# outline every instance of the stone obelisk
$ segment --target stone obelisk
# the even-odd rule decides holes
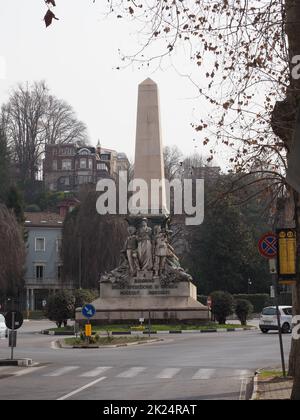
[[[100,298],[93,302],[97,312],[93,318],[93,323],[124,322],[136,323],[141,318],[165,322],[190,321],[202,322],[208,319],[208,308],[197,301],[197,287],[192,283],[192,278],[180,265],[179,259],[169,242],[168,215],[166,204],[166,194],[164,182],[164,167],[162,143],[160,128],[160,118],[158,90],[157,85],[151,79],[147,79],[139,85],[138,98],[134,179],[137,183],[141,180],[146,187],[144,192],[149,201],[143,209],[141,205],[135,204],[140,211],[127,217],[128,225],[128,235],[122,248],[119,266],[107,273],[102,274],[100,280]],[[152,192],[153,180],[161,181],[161,189],[155,189],[157,208],[153,207]],[[76,320],[83,321],[81,310],[76,310]],[[141,196],[137,201],[145,203]]]
[[[151,180],[157,180],[161,181],[161,188],[159,192],[159,197],[151,197],[158,206],[152,207],[152,214],[167,214],[164,170],[163,149],[161,135],[160,117],[159,96],[157,84],[149,78],[139,84],[138,91],[137,120],[136,127],[135,159],[134,168],[134,179],[141,179],[146,182],[148,189],[148,209],[143,209],[142,213],[146,215],[150,215],[151,195]]]

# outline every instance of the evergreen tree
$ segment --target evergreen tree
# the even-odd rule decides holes
[[[261,259],[257,252],[257,243],[252,231],[252,226],[245,223],[243,215],[238,207],[232,205],[230,198],[226,198],[213,207],[206,210],[204,223],[198,227],[194,227],[191,236],[190,266],[193,277],[198,286],[201,293],[207,294],[215,290],[223,290],[233,293],[247,292],[248,280],[250,278],[256,292],[267,290],[268,286],[266,282],[265,270],[261,263]]]
[[[24,222],[24,204],[23,197],[19,189],[14,185],[9,188],[9,189],[7,193],[6,200],[6,205],[9,209],[13,209],[15,215],[17,220],[20,224]]]

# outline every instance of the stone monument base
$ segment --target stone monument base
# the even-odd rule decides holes
[[[139,281],[135,284],[124,288],[110,283],[101,283],[101,297],[92,303],[96,310],[96,313],[92,319],[93,324],[122,323],[128,322],[133,323],[139,323],[139,318],[144,318],[146,323],[150,316],[151,321],[168,323],[177,322],[193,322],[202,323],[209,320],[209,312],[208,308],[197,301],[196,290],[195,285],[188,281],[178,282],[172,285],[164,286],[159,285],[159,280],[154,280],[150,281],[145,279],[145,284]],[[81,321],[85,319],[82,315],[79,309],[76,314],[76,320]]]

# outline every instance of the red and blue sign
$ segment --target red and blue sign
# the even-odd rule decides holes
[[[264,234],[259,241],[258,246],[258,247],[260,254],[266,258],[275,258],[277,255],[277,238],[276,234],[272,232],[267,232],[269,233]]]

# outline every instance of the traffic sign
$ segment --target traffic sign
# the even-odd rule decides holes
[[[258,246],[259,251],[262,256],[266,258],[273,258],[277,256],[277,236],[273,232],[269,232],[265,234],[264,234],[259,241]]]
[[[5,323],[7,328],[11,330],[16,330],[20,328],[22,326],[23,322],[23,316],[21,312],[17,311],[10,311],[6,313],[5,318]],[[13,321],[14,319],[14,323]]]
[[[280,229],[277,229],[278,241],[278,272],[280,284],[291,284],[290,282],[295,280],[296,275],[297,271],[296,262],[296,251],[297,247],[296,240],[296,229],[292,228],[284,228]],[[289,283],[285,283],[286,280]]]
[[[92,335],[92,325],[90,324],[86,324],[85,327],[85,336],[87,337],[91,337]]]
[[[87,318],[91,318],[95,315],[96,311],[95,307],[94,306],[90,304],[86,304],[82,309],[82,314]]]

